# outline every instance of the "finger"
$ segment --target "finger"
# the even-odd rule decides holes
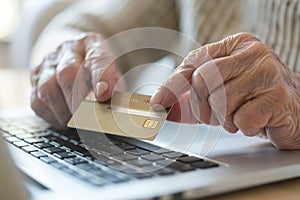
[[[299,149],[299,137],[297,133],[296,134],[293,132],[291,124],[293,123],[293,120],[291,118],[286,120],[287,123],[284,125],[277,127],[267,127],[266,129],[267,137],[272,143],[276,148],[283,150]]]
[[[37,66],[33,69],[32,70],[30,76],[31,74],[31,85],[35,87],[36,87],[37,84],[40,76],[40,74],[44,68],[54,68],[58,65],[59,61],[59,54],[61,46],[59,46],[55,51],[47,55],[43,60],[41,64]]]
[[[74,113],[83,99],[86,98],[92,88],[91,81],[91,77],[90,73],[86,68],[80,67],[77,73],[73,88],[72,95],[72,102],[71,113]],[[93,95],[93,99],[95,98]]]
[[[216,119],[221,126],[227,131],[231,133],[235,133],[239,130],[238,129],[234,123],[233,120],[233,114],[235,110],[229,110],[229,106],[230,108],[234,103],[235,105],[235,97],[233,96],[229,96],[228,98],[227,91],[226,89],[226,95],[223,87],[220,88],[216,89],[213,93],[209,95],[208,100],[210,106],[212,110],[212,114]],[[236,109],[238,108],[237,106]]]
[[[190,99],[190,95],[188,91],[187,93],[186,93],[180,97],[179,101],[174,104],[171,109],[168,115],[167,119],[171,121],[185,123],[190,123],[192,124],[199,123],[199,122],[195,116],[193,114],[191,107]]]
[[[226,82],[222,85],[209,94],[208,100],[211,107],[214,112],[217,113],[217,117],[220,122],[226,130],[233,133],[237,131],[237,127],[233,124],[233,113],[243,104],[249,100],[261,95],[262,95],[266,92],[265,88],[269,87],[269,83],[274,83],[268,80],[274,79],[274,75],[260,66],[252,66],[252,70],[248,71],[247,75],[242,75],[234,78]]]
[[[57,67],[56,72],[56,76],[57,82],[63,94],[69,109],[72,113],[76,109],[77,105],[85,96],[88,92],[89,88],[87,88],[87,83],[90,78],[89,72],[79,76],[78,72],[83,61],[84,51],[83,45],[78,42],[69,41],[71,42],[66,42],[61,46],[60,61]],[[74,87],[76,80],[76,85],[81,87]],[[84,89],[84,91],[80,91],[80,89]],[[83,73],[85,71],[80,71]]]
[[[40,74],[40,70],[41,72],[42,65],[39,65],[37,66],[33,69],[32,70],[30,73],[30,76],[31,86],[35,87],[38,81]]]
[[[205,91],[210,91],[208,87],[209,83],[206,83],[205,79],[201,77],[202,76],[198,73],[195,74],[197,75],[193,75],[192,81],[191,96],[191,100],[193,109],[192,110],[194,113],[194,115],[199,117],[199,121],[202,123],[213,125],[218,125],[220,124],[213,113],[212,112],[211,106],[209,102],[208,101],[208,92],[205,95],[202,88],[206,87]]]
[[[246,136],[254,136],[260,133],[265,126],[267,126],[272,115],[272,109],[270,109],[268,100],[267,99],[267,95],[262,95],[264,96],[260,96],[248,101],[244,104],[234,113],[233,118],[234,123],[236,127],[240,129]]]
[[[182,63],[172,74],[164,83],[152,97],[150,101],[153,104],[159,104],[164,107],[168,107],[175,103],[180,96],[190,89],[190,85],[193,73],[198,67],[207,62],[211,60],[219,54],[224,55],[224,52],[218,52],[223,49],[219,47],[219,43],[214,43],[209,45],[204,46],[199,49],[193,51],[184,59]]]
[[[40,77],[39,81],[37,85],[37,94],[39,99],[46,105],[50,108],[60,125],[64,125],[66,124],[68,119],[70,118],[71,114],[66,103],[62,92],[57,82],[55,73],[56,73],[54,68],[46,68],[48,69],[44,69]]]
[[[182,65],[178,67],[175,71],[167,80],[158,90],[152,97],[151,102],[153,104],[160,104],[165,107],[169,106],[176,101],[176,98],[186,92],[188,88],[183,82],[182,80],[185,79],[185,83],[190,82],[191,78],[197,68],[202,70],[197,72],[203,75],[203,77],[210,76],[208,79],[214,79],[216,75],[222,77],[221,80],[225,81],[229,80],[232,76],[240,74],[245,67],[241,68],[242,63],[237,61],[245,60],[249,60],[249,54],[253,54],[255,47],[252,47],[251,50],[244,54],[235,53],[234,50],[239,44],[248,40],[256,42],[259,40],[248,34],[243,33],[228,37],[221,41],[207,45],[206,45],[195,51],[185,59]],[[224,82],[218,82],[214,83],[212,89],[217,87]],[[210,72],[211,67],[218,69]],[[227,57],[231,54],[230,58]],[[183,78],[177,78],[182,76]]]
[[[56,118],[53,113],[38,97],[36,93],[36,88],[34,87],[31,94],[31,108],[35,111],[36,115],[42,118],[47,122],[53,125],[59,126],[58,128],[60,128],[60,127],[59,123],[56,119]]]
[[[86,51],[84,67],[90,70],[92,79],[92,84],[97,100],[101,101],[105,101],[111,98],[116,82],[116,77],[115,79],[116,71],[116,67],[114,62],[115,60],[109,48],[107,43],[103,42],[103,38],[97,35],[93,35],[85,40]]]

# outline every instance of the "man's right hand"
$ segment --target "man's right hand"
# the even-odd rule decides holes
[[[95,33],[85,33],[76,39],[64,42],[52,53],[46,56],[40,65],[36,66],[31,73],[31,83],[33,88],[31,98],[31,106],[37,115],[41,117],[53,126],[57,128],[65,128],[67,122],[80,103],[92,88],[98,101],[106,101],[111,97],[112,93],[120,74],[116,69],[113,56],[109,48],[103,45],[104,38],[100,35]]]

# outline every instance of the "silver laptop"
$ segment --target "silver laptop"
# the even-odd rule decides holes
[[[41,119],[36,118],[30,110],[0,112],[0,133],[6,142],[12,157],[8,154],[6,146],[0,143],[0,199],[121,199],[143,199],[159,197],[188,198],[204,197],[287,179],[300,176],[300,151],[280,151],[273,147],[268,140],[256,137],[250,138],[238,133],[234,135],[227,133],[219,127],[213,127],[202,125],[189,125],[166,122],[164,126],[154,141],[147,141],[73,129],[61,131],[53,129]],[[153,93],[147,86],[142,93]],[[12,167],[11,157],[19,171]],[[140,76],[143,81],[148,77]],[[160,70],[160,75],[165,73]]]
[[[22,173],[14,171],[9,164],[7,153],[1,143],[1,174],[0,185],[1,195],[12,195],[21,194],[26,200],[26,193],[19,183],[23,182],[31,194],[31,198],[36,199],[46,198],[69,199],[139,199],[169,196],[173,197],[188,198],[202,197],[240,189],[295,177],[300,176],[300,163],[299,159],[300,151],[280,151],[276,149],[266,140],[257,138],[247,138],[241,135],[232,135],[225,133],[215,134],[220,130],[206,126],[179,126],[173,123],[167,122],[158,137],[151,143],[134,139],[112,136],[101,133],[85,132],[86,136],[83,140],[93,138],[92,142],[83,143],[76,130],[62,131],[48,129],[46,124],[32,115],[23,113],[11,112],[1,114],[0,124],[2,136],[6,141],[16,164]],[[215,136],[208,136],[207,132]]]

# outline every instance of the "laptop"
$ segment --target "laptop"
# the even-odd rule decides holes
[[[0,199],[132,199],[167,198],[189,199],[209,196],[292,178],[300,176],[300,151],[279,151],[267,140],[256,137],[250,138],[238,133],[234,135],[228,133],[221,128],[202,125],[190,125],[167,122],[153,141],[142,140],[89,131],[72,129],[66,130],[57,130],[52,128],[45,122],[34,115],[29,109],[19,110],[1,111],[0,116],[0,130],[1,136],[0,167]],[[150,90],[148,86],[142,92],[147,94]],[[6,145],[2,144],[4,140]]]

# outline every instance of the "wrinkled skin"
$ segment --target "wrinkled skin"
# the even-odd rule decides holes
[[[92,88],[98,101],[107,101],[111,96],[115,85],[121,74],[116,69],[113,56],[109,48],[103,45],[104,38],[100,35],[95,33],[87,33],[81,35],[73,40],[67,41],[63,43],[57,48],[55,52],[51,53],[45,57],[41,64],[35,67],[31,73],[31,82],[32,86],[31,105],[36,114],[57,128],[66,128],[66,124],[72,114]]]
[[[298,74],[290,71],[288,67],[283,64],[273,50],[253,36],[247,33],[241,33],[230,36],[219,42],[206,45],[193,51],[186,57],[182,63],[150,99],[155,109],[155,104],[165,107],[173,106],[169,116],[169,120],[188,123],[201,123],[215,125],[221,125],[229,132],[234,133],[240,130],[247,136],[253,136],[263,133],[267,136],[276,147],[280,149],[300,149],[300,78]]]

